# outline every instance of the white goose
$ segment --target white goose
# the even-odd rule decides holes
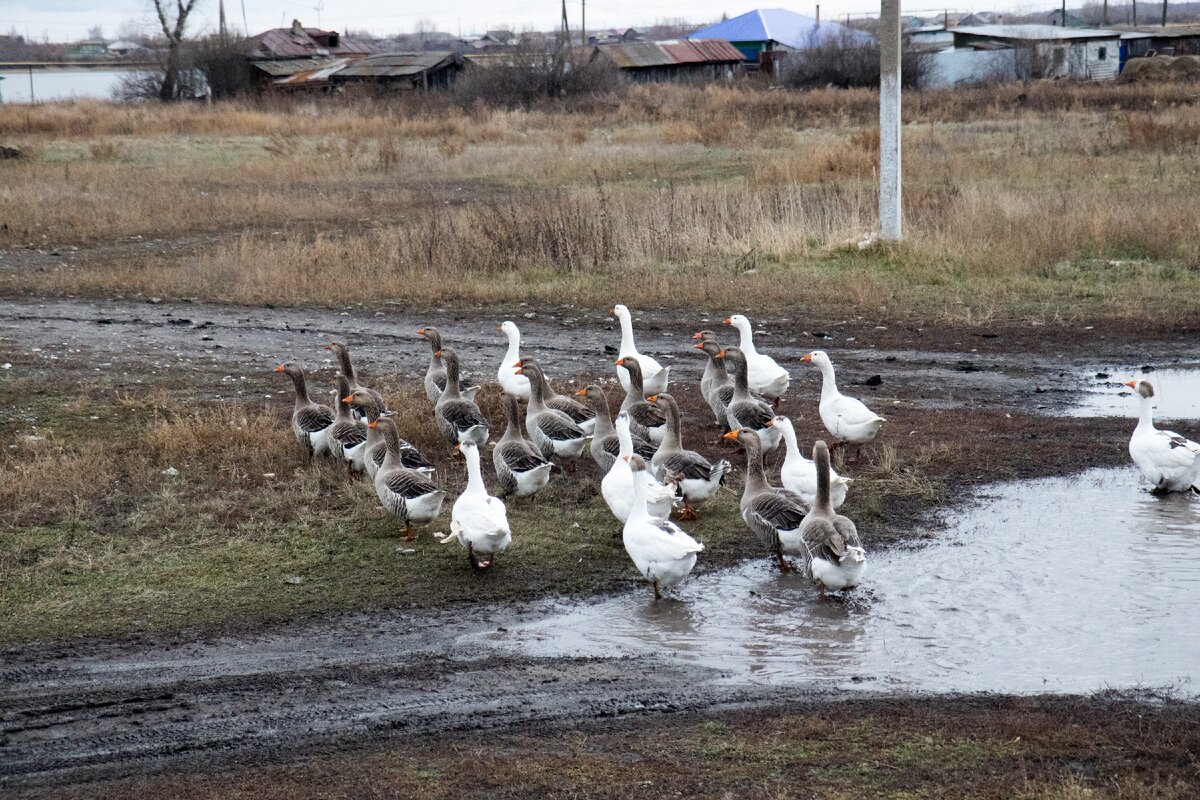
[[[508,347],[497,370],[497,378],[504,392],[513,396],[524,402],[528,402],[530,398],[530,386],[529,379],[524,375],[517,372],[520,360],[520,332],[516,324],[511,321],[505,321],[496,329],[507,337]]]
[[[785,459],[781,468],[780,480],[783,487],[797,493],[811,506],[816,502],[818,487],[817,465],[800,451],[791,419],[785,416],[777,416],[769,424],[782,432],[786,449]],[[830,500],[833,510],[839,508],[844,502],[851,479],[840,475],[830,469]]]
[[[753,331],[749,318],[740,314],[736,314],[724,320],[725,324],[732,325],[740,334],[739,348],[746,357],[748,373],[748,384],[751,391],[761,394],[777,406],[780,399],[787,390],[790,380],[789,373],[775,362],[771,357],[758,353],[753,342]]]
[[[619,442],[619,454],[601,481],[601,494],[614,516],[623,523],[628,519],[634,504],[633,493],[634,477],[630,467],[628,457],[634,454],[628,414],[622,411],[616,418],[614,424]],[[675,487],[659,482],[647,469],[640,474],[641,482],[645,484],[645,501],[648,512],[653,519],[667,520],[675,502]]]
[[[1136,390],[1140,397],[1140,416],[1129,443],[1129,451],[1132,459],[1157,492],[1187,491],[1191,490],[1200,493],[1200,445],[1174,432],[1155,429],[1153,421],[1153,386],[1146,380],[1133,380],[1123,384]]]
[[[842,394],[837,388],[833,365],[826,353],[822,351],[813,351],[800,359],[818,367],[822,375],[822,387],[819,405],[819,411],[823,424],[836,440],[835,446],[850,443],[860,446],[874,439],[885,419],[872,412],[866,405],[857,399]]]
[[[638,352],[634,341],[631,314],[626,306],[619,304],[613,308],[611,313],[618,319],[621,327],[621,340],[618,359],[632,356],[636,358],[642,369],[644,395],[656,394],[667,391],[670,367],[663,368],[654,358]],[[617,374],[623,388],[629,389],[629,372],[618,365]]]
[[[641,476],[646,473],[646,465],[643,458],[635,454],[625,457],[632,472],[632,507],[623,529],[623,544],[638,570],[652,585],[656,602],[661,596],[661,590],[671,588],[682,582],[694,568],[698,554],[705,548],[672,521],[653,518],[647,510],[646,485]]]
[[[511,541],[511,532],[504,503],[499,499],[488,494],[482,476],[479,447],[475,440],[466,440],[455,446],[462,453],[466,461],[468,478],[467,486],[452,507],[450,533],[441,536],[440,541],[444,544],[457,540],[466,550],[472,569],[481,570],[491,567],[496,557],[507,548]]]
[[[865,553],[855,526],[849,518],[835,513],[830,500],[830,463],[828,449],[824,441],[818,440],[814,447],[813,459],[816,465],[818,484],[816,502],[801,523],[800,534],[807,549],[809,575],[818,585],[822,598],[827,590],[838,591],[859,584],[865,565]]]

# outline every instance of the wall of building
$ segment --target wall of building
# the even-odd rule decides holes
[[[946,88],[958,85],[967,85],[993,81],[1017,80],[1017,59],[1015,50],[981,50],[959,49],[936,52],[928,55],[928,65],[922,88]]]

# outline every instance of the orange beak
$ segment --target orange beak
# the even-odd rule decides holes
[[[426,329],[424,328],[420,328],[415,331],[419,335],[424,335]]]
[[[629,462],[631,457],[632,456],[624,456],[623,459],[624,461]]]
[[[586,396],[587,392],[587,388],[583,388],[576,392],[576,396]]]
[[[773,418],[765,422],[766,426],[773,426],[774,424],[774,420]]]
[[[700,332],[698,332],[693,335],[692,339],[694,340],[698,340],[703,338],[703,334]]]
[[[368,422],[368,428],[374,429],[377,428],[378,422],[378,420],[372,420]]]
[[[515,374],[521,375],[525,374],[524,369],[519,367],[515,370]]]
[[[324,349],[328,350],[332,350],[332,346],[331,344],[327,344]]]
[[[657,402],[658,396],[656,395],[652,395],[648,397],[647,398],[648,402],[655,403]]]
[[[275,368],[274,368],[273,372],[278,373],[284,372],[285,368],[283,364],[280,364],[280,365]]]
[[[461,443],[456,443],[453,449],[457,452],[461,452]]]
[[[617,311],[615,307],[611,309],[609,313],[615,316],[617,313]]]
[[[811,364],[812,358],[812,354],[810,353],[803,356],[800,360],[803,362],[810,362]]]
[[[625,360],[624,358],[620,358],[613,363],[618,366],[624,366]]]
[[[1137,382],[1133,380],[1125,382],[1122,384],[1131,388],[1136,388],[1136,386]]]
[[[705,348],[704,347],[703,343],[698,343],[694,345],[693,346],[694,349],[699,349],[703,350]]]
[[[715,357],[717,359],[724,359],[726,356],[726,352],[725,350],[721,350]]]
[[[522,367],[523,365],[523,361],[519,360],[512,365],[514,367]]]
[[[722,438],[732,440],[737,440],[740,433],[736,430],[732,430],[724,434]]]
[[[434,357],[436,357],[440,358],[442,355],[442,350],[439,349],[439,350],[434,353]]]
[[[726,324],[732,325],[732,320],[731,318],[727,318],[723,320],[723,323]]]
[[[497,332],[503,332],[503,328],[498,326],[496,329]]]
[[[342,402],[347,403],[351,403],[353,400],[353,394],[351,394],[341,399]]]

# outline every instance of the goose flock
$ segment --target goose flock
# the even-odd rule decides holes
[[[495,329],[507,338],[507,349],[496,371],[506,425],[491,447],[496,495],[489,494],[481,452],[491,437],[491,423],[475,400],[480,387],[463,382],[459,356],[432,325],[417,330],[432,346],[423,389],[432,406],[432,425],[466,462],[467,485],[451,506],[450,532],[436,538],[465,548],[472,570],[488,570],[513,541],[505,501],[533,497],[558,474],[571,475],[586,451],[601,472],[600,495],[621,527],[624,546],[639,573],[651,584],[656,600],[689,576],[704,546],[675,523],[695,520],[704,504],[714,498],[731,472],[731,463],[687,448],[680,406],[668,389],[670,369],[636,348],[631,311],[621,304],[612,309],[622,336],[613,366],[624,395],[614,418],[606,391],[596,382],[570,395],[556,393],[538,359],[522,352],[521,330],[510,320]],[[838,391],[833,363],[824,351],[812,351],[799,360],[820,370],[822,384],[817,411],[833,443],[817,440],[810,460],[802,451],[791,419],[777,412],[792,380],[788,371],[756,348],[751,320],[737,313],[723,321],[739,333],[738,347],[721,345],[715,332],[702,329],[692,337],[708,360],[698,388],[724,438],[739,445],[745,455],[745,476],[740,503],[741,516],[782,572],[797,570],[809,578],[821,594],[855,587],[862,579],[867,557],[853,521],[838,513],[853,482],[831,468],[831,449],[853,447],[856,461],[861,447],[875,440],[885,420],[859,400]],[[304,371],[290,361],[274,369],[292,379],[296,393],[290,425],[309,461],[325,456],[345,465],[349,475],[365,474],[373,483],[380,505],[403,525],[403,542],[417,538],[415,527],[437,520],[448,493],[436,481],[433,462],[402,437],[382,394],[360,383],[347,346],[337,341],[325,346],[338,360],[337,401],[332,409],[310,398]],[[1142,380],[1127,383],[1142,397],[1141,418],[1129,445],[1132,458],[1157,491],[1200,490],[1200,445],[1152,425],[1152,385]],[[774,485],[769,457],[782,443],[785,449]]]

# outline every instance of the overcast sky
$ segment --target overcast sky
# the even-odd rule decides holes
[[[295,17],[307,25],[318,25],[318,6],[321,27],[338,30],[365,29],[381,34],[411,31],[420,19],[431,20],[438,30],[465,34],[503,26],[515,29],[554,29],[559,23],[562,0],[546,0],[536,3],[509,0],[297,0],[225,0],[228,23],[241,29],[244,9],[250,32],[286,25]],[[39,40],[45,35],[56,42],[82,38],[91,26],[100,25],[111,40],[123,22],[140,22],[150,33],[156,28],[150,0],[0,0],[0,33],[12,29]],[[740,4],[715,0],[587,0],[588,28],[650,25],[661,19],[685,18],[698,23],[718,19],[724,11],[731,17],[757,7],[751,0]],[[950,9],[959,11],[1009,9],[1026,10],[1054,7],[1057,3],[1002,0],[960,0]],[[863,0],[823,0],[822,17],[876,13],[879,5]],[[218,0],[199,0],[192,29],[216,29]],[[932,14],[940,10],[935,0],[915,0],[904,5],[904,13]],[[573,29],[579,25],[581,0],[567,0],[568,15]],[[806,0],[805,4],[783,3],[783,7],[812,16],[816,0]],[[763,7],[774,7],[779,1],[765,0]]]

